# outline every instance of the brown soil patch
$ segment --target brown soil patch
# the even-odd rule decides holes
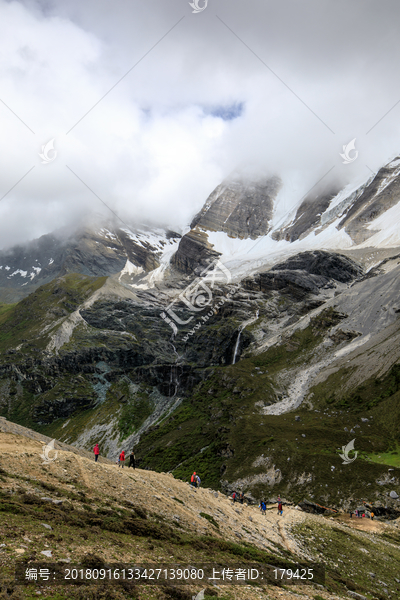
[[[353,516],[351,519],[348,514],[340,515],[340,518],[336,518],[337,522],[342,522],[347,525],[353,528],[358,530],[371,532],[381,533],[387,528],[387,524],[379,521],[375,519],[373,520],[367,517],[363,518],[358,518]]]

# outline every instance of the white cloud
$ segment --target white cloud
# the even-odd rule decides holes
[[[99,200],[66,168],[67,164],[96,193],[125,219],[148,219],[178,228],[185,226],[218,182],[237,169],[257,174],[279,173],[284,177],[287,208],[297,200],[334,164],[336,176],[345,182],[379,166],[388,156],[400,152],[398,105],[366,136],[366,132],[400,99],[400,85],[396,77],[399,40],[395,30],[400,6],[392,0],[386,1],[384,10],[373,1],[331,2],[325,0],[268,4],[263,0],[226,0],[212,1],[201,15],[193,15],[186,0],[111,3],[107,0],[91,0],[0,2],[0,98],[35,132],[35,136],[0,102],[2,169],[0,175],[0,198],[32,167],[36,167],[0,202],[0,246],[7,246],[83,218],[86,211],[105,211]],[[343,166],[339,156],[342,146],[355,137],[360,157],[351,165]],[[52,163],[42,165],[39,156],[41,146],[54,137],[58,155]],[[90,110],[110,89],[182,16],[186,17],[96,106]],[[222,108],[243,105],[235,120],[226,121],[214,115]],[[248,48],[219,20],[219,16],[243,41]],[[88,110],[87,116],[66,134]]]

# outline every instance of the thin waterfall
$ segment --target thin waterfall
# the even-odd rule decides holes
[[[240,338],[242,332],[245,328],[246,326],[251,324],[257,320],[258,320],[259,316],[259,309],[257,309],[255,317],[245,322],[239,327],[238,331],[238,335],[234,351],[233,359],[232,364],[234,365],[236,361],[236,358],[239,346]]]
[[[232,364],[235,364],[236,358],[240,340],[240,338],[242,331],[244,328],[244,326],[240,326],[238,331],[238,335],[234,351],[233,360]]]

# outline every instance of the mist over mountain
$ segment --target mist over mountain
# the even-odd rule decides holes
[[[106,2],[43,2],[36,0],[0,1],[0,19],[6,28],[0,43],[6,66],[0,74],[3,93],[1,108],[3,170],[0,176],[0,247],[7,248],[71,224],[75,229],[86,213],[101,211],[111,216],[103,202],[127,222],[148,221],[157,226],[182,230],[203,207],[204,199],[223,181],[237,175],[253,180],[277,176],[284,182],[274,213],[283,216],[322,179],[333,177],[337,190],[358,178],[363,180],[398,152],[399,136],[396,106],[400,93],[395,73],[399,42],[395,27],[398,3],[388,0],[383,11],[374,2],[309,2],[305,8],[292,0],[271,10],[260,0],[253,0],[247,5],[229,0],[210,1],[202,14],[193,14],[188,2],[154,0],[151,5],[120,4],[117,11]],[[342,164],[343,147],[355,138],[358,158],[350,164]],[[40,158],[44,146],[52,139],[57,157],[49,163]]]

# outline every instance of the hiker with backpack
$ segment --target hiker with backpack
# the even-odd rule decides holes
[[[199,488],[200,488],[201,480],[199,476],[197,474],[196,477],[196,487]]]
[[[264,500],[262,502],[261,500],[259,507],[261,512],[265,517],[266,513],[266,504]]]
[[[100,452],[100,451],[98,443],[96,443],[93,450],[95,458],[95,463],[96,461],[97,463]]]
[[[197,487],[197,481],[196,472],[193,472],[190,483],[191,487]]]
[[[237,502],[236,501],[237,495],[235,490],[234,493],[233,491],[231,498],[232,496],[233,503]]]
[[[119,465],[117,466],[121,466],[123,469],[125,462],[125,453],[123,449],[121,453],[119,456]]]
[[[129,457],[130,460],[128,468],[130,467],[134,467],[132,468],[135,469],[135,464],[136,464],[134,451],[132,449],[132,451]]]
[[[282,517],[283,511],[283,507],[282,502],[283,501],[279,500],[278,505],[278,515],[281,515]]]

